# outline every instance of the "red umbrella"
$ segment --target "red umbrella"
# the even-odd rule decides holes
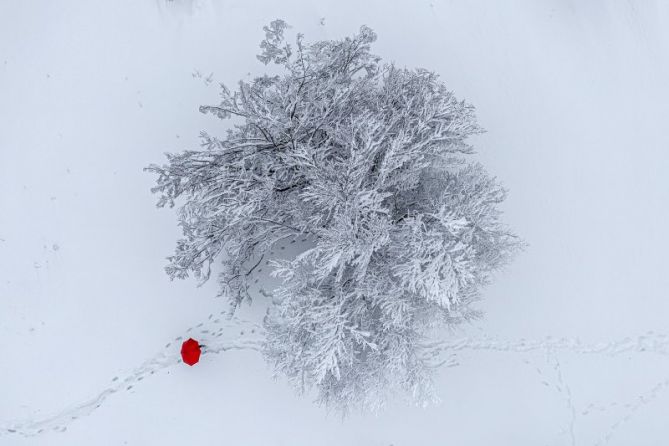
[[[188,364],[190,366],[196,364],[199,360],[201,352],[201,345],[195,340],[190,338],[182,343],[181,354],[184,363]]]

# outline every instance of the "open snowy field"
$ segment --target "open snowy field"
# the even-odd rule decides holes
[[[669,251],[669,2],[658,0],[486,0],[320,1],[218,0],[0,1],[0,430],[0,446],[234,445],[247,446],[549,446],[568,445],[655,446],[667,443],[669,400],[669,282],[666,256]],[[611,342],[614,355],[586,354],[569,347],[527,351],[467,349],[457,351],[457,366],[441,368],[436,382],[442,403],[422,409],[396,400],[380,414],[355,413],[343,420],[295,393],[281,377],[276,379],[257,351],[233,350],[205,356],[194,368],[176,362],[110,395],[100,407],[72,421],[66,415],[160,353],[179,355],[177,337],[197,333],[206,345],[213,334],[198,332],[198,323],[210,324],[226,308],[213,281],[198,288],[194,279],[170,281],[163,269],[180,233],[174,209],[156,209],[155,176],[142,170],[151,163],[164,163],[164,153],[199,147],[200,130],[223,134],[222,121],[198,112],[199,105],[219,103],[217,82],[231,85],[267,70],[255,57],[265,24],[280,17],[309,40],[344,38],[366,24],[379,35],[371,51],[402,67],[434,70],[458,98],[473,104],[484,133],[472,139],[478,158],[510,192],[503,205],[505,222],[529,244],[484,292],[483,319],[451,334],[451,338],[491,336],[502,341],[578,338],[585,345]],[[239,316],[260,324],[263,314],[261,288],[275,284],[261,270],[253,289],[259,307],[244,308]],[[36,437],[7,432],[16,423],[44,420],[55,413],[58,421]]]

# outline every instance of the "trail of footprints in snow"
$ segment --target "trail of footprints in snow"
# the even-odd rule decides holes
[[[669,354],[669,336],[650,332],[645,335],[606,343],[592,344],[582,344],[578,339],[548,338],[540,340],[501,341],[488,338],[479,339],[471,338],[435,342],[422,345],[433,354],[451,353],[463,350],[482,350],[520,353],[545,350],[553,352],[561,350],[582,354],[598,354],[613,355],[632,352],[650,352],[665,355]],[[183,340],[183,336],[176,336],[173,341],[166,344],[165,351],[145,362],[122,380],[117,376],[110,381],[112,385],[88,400],[50,416],[37,420],[30,420],[0,424],[0,435],[9,433],[30,436],[49,430],[64,432],[67,428],[66,424],[92,413],[111,395],[122,390],[130,390],[146,376],[181,362],[179,353],[173,351],[173,344]],[[238,338],[227,343],[223,342],[217,344],[213,339],[207,340],[205,335],[205,348],[202,355],[218,353],[233,349],[241,349],[260,350],[259,340]],[[629,404],[630,412],[622,419],[612,425],[602,441],[607,442],[611,435],[619,426],[630,418],[633,412],[656,397],[659,392],[669,385],[669,377],[653,388],[649,397]],[[262,333],[262,326],[230,317],[225,325],[212,332],[216,338],[222,336],[225,328],[236,327],[240,335]],[[203,327],[205,323],[188,328],[186,332]],[[200,334],[207,335],[211,330],[205,328],[200,330]],[[221,319],[217,318],[212,322],[217,325],[222,323]],[[212,312],[208,321],[214,317]]]
[[[651,389],[644,393],[639,395],[632,401],[623,404],[619,404],[615,402],[610,403],[607,405],[598,405],[591,402],[582,413],[583,417],[595,410],[602,412],[618,407],[622,407],[626,413],[615,421],[600,438],[594,446],[603,446],[608,443],[613,435],[624,423],[628,422],[637,411],[642,407],[650,403],[658,397],[669,385],[669,376],[654,385]]]
[[[122,380],[118,375],[112,378],[108,387],[87,400],[56,413],[37,420],[29,420],[9,422],[0,424],[0,436],[8,434],[17,434],[26,437],[37,435],[47,431],[65,432],[68,424],[84,416],[89,415],[102,405],[109,396],[120,391],[130,391],[147,376],[152,375],[161,370],[181,362],[180,353],[174,350],[175,344],[183,340],[183,336],[177,336],[172,341],[165,344],[164,351],[158,354],[153,358],[146,361]],[[234,349],[245,350],[260,350],[260,341],[252,336],[247,339],[243,338],[238,338],[217,343],[213,340],[206,340],[206,335],[203,342],[206,346],[203,350],[202,355],[215,354]],[[240,336],[251,335],[259,335],[262,331],[262,327],[258,324],[233,318],[222,319],[218,317],[212,321],[216,325],[221,325],[216,331],[205,329],[200,330],[200,334],[205,335],[213,332],[217,338],[223,336],[225,329],[235,328]],[[204,327],[204,322],[188,328],[187,333],[195,328]],[[211,313],[208,322],[213,319],[215,314]],[[223,316],[227,313],[223,311],[219,314]]]
[[[655,400],[669,385],[669,377],[657,382],[650,390],[638,395],[631,401],[624,403],[619,403],[615,401],[606,404],[600,403],[589,403],[580,410],[576,410],[572,400],[569,386],[562,380],[559,363],[555,357],[554,370],[560,373],[557,375],[558,383],[552,386],[540,367],[535,367],[535,371],[539,376],[541,384],[558,392],[566,400],[568,407],[572,412],[572,417],[570,421],[570,428],[573,434],[575,422],[579,419],[599,413],[600,414],[617,409],[622,409],[624,414],[611,424],[595,444],[595,446],[603,446],[609,443],[612,436],[624,423],[628,422],[639,409]],[[656,334],[652,331],[634,341],[630,337],[621,341],[589,347],[584,346],[579,343],[571,343],[572,347],[579,345],[573,350],[579,353],[604,353],[611,355],[632,351],[642,352],[647,351],[667,355],[666,342],[669,337],[666,335]],[[562,340],[558,340],[557,345],[564,347],[568,345]],[[495,345],[493,349],[500,351],[504,350]],[[530,365],[530,361],[525,359],[524,364]],[[652,348],[648,348],[648,342],[652,343]],[[563,429],[562,433],[567,433],[567,429]],[[524,347],[518,344],[518,348]],[[510,351],[513,347],[508,346]],[[572,436],[573,445],[575,440]],[[566,389],[566,394],[562,393]]]

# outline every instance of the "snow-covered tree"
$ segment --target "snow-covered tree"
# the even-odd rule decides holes
[[[289,25],[278,19],[267,26],[258,59],[265,64],[275,64],[279,74],[260,76],[249,82],[240,81],[235,92],[222,85],[220,105],[201,107],[201,111],[234,122],[224,138],[202,133],[202,149],[167,155],[169,163],[147,168],[159,175],[153,191],[161,194],[158,206],[173,205],[180,198],[179,221],[184,232],[166,269],[171,278],[184,278],[192,274],[204,283],[210,276],[212,263],[220,259],[222,270],[219,277],[221,294],[229,298],[232,312],[249,297],[249,277],[263,260],[270,260],[274,275],[284,281],[273,293],[265,321],[266,337],[263,348],[266,359],[302,390],[316,388],[320,403],[344,410],[352,406],[378,408],[389,390],[404,389],[420,401],[430,398],[432,363],[420,345],[434,328],[452,326],[479,315],[471,306],[493,274],[522,244],[500,221],[499,203],[505,199],[505,190],[478,165],[467,158],[473,151],[466,138],[482,131],[475,119],[473,107],[456,99],[434,73],[423,69],[399,69],[369,52],[377,35],[364,25],[355,37],[307,44],[299,33],[293,46],[283,36]],[[272,248],[290,238],[308,241],[294,258],[269,258]]]

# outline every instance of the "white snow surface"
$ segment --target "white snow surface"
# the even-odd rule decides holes
[[[669,404],[669,285],[665,256],[668,249],[669,149],[669,3],[657,0],[523,0],[504,2],[489,0],[321,1],[162,0],[74,1],[0,1],[0,430],[0,445],[205,445],[286,446],[595,445],[664,445]],[[162,270],[179,234],[174,210],[155,209],[154,176],[141,170],[148,164],[164,161],[163,153],[198,147],[199,130],[223,131],[219,120],[197,112],[199,105],[217,103],[217,81],[230,84],[266,68],[255,59],[264,24],[281,17],[310,40],[345,37],[366,23],[380,36],[372,51],[402,66],[435,70],[458,97],[474,104],[486,133],[476,138],[477,158],[511,191],[504,206],[506,222],[530,244],[485,292],[484,318],[438,344],[446,362],[436,381],[442,403],[422,409],[397,400],[379,415],[354,413],[344,421],[313,404],[310,397],[296,395],[281,378],[274,380],[245,328],[230,326],[222,337],[212,330],[225,307],[213,282],[198,288],[193,280],[171,282]],[[178,362],[179,340],[194,335],[211,349],[194,368]],[[270,289],[273,282],[262,275],[256,289],[257,306],[243,309],[239,318],[259,323],[263,313],[261,287]],[[41,435],[10,434],[7,429],[32,431],[47,424]]]

